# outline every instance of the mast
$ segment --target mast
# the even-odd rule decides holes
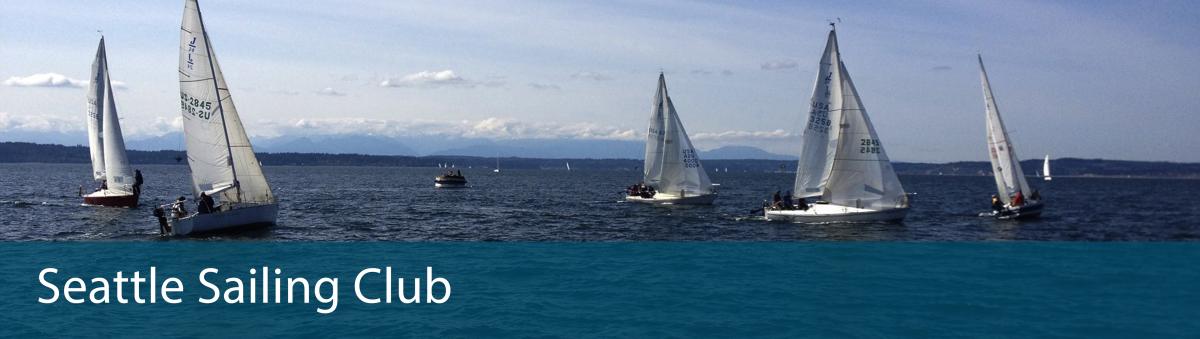
[[[233,159],[228,130],[226,121],[219,88],[216,79],[217,75],[214,64],[214,55],[209,37],[204,23],[201,9],[197,0],[196,5],[197,14],[205,42],[211,74],[213,82],[214,92],[217,97],[217,108],[220,113],[224,137],[226,144],[228,162],[233,176],[233,184],[234,188],[237,192],[238,200],[242,201],[242,195],[235,165]]]

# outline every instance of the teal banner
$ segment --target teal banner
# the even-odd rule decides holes
[[[22,243],[0,243],[2,258],[0,336],[302,336],[573,337],[1051,337],[1190,337],[1200,333],[1199,243],[917,243],[708,243],[690,242],[530,243],[140,242]]]

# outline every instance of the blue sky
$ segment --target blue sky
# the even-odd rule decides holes
[[[982,51],[1002,113],[1020,155],[1145,160],[1200,161],[1193,134],[1200,123],[1195,107],[1200,107],[1200,30],[1198,5],[1187,1],[1116,2],[986,1],[807,2],[575,1],[402,2],[398,1],[299,1],[277,2],[208,0],[200,2],[209,32],[249,134],[261,137],[306,134],[444,135],[448,137],[641,139],[659,71],[665,71],[671,95],[696,146],[748,145],[794,155],[829,19],[840,18],[839,37],[844,59],[891,158],[902,161],[985,160],[984,113],[975,54]],[[162,135],[178,127],[176,62],[182,1],[4,1],[0,9],[0,133],[83,131],[84,91],[77,83],[52,86],[33,75],[51,73],[70,79],[87,79],[100,28],[106,34],[112,78],[125,84],[116,94],[127,140]]]

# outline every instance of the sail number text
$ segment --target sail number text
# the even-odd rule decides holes
[[[214,104],[210,101],[203,101],[196,98],[192,97],[185,93],[181,92],[181,108],[184,113],[192,115],[192,116],[207,120],[211,119],[214,112],[212,108]]]
[[[100,120],[97,110],[97,103],[95,99],[88,98],[88,102],[87,113],[89,118],[96,120]]]
[[[682,150],[682,161],[685,168],[697,168],[700,166],[698,158],[696,153],[694,149],[688,149]]]
[[[869,154],[877,154],[881,152],[881,145],[878,139],[860,139],[860,145],[859,149],[860,153]]]
[[[808,129],[815,132],[828,133],[831,122],[829,118],[829,104],[822,102],[813,102],[808,122]]]

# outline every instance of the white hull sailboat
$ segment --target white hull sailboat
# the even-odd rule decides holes
[[[628,189],[625,199],[630,202],[679,205],[711,205],[717,196],[714,187],[702,166],[697,152],[693,146],[680,120],[667,91],[664,74],[660,73],[646,140],[644,164],[643,183]]]
[[[981,56],[978,56],[981,74],[981,80],[985,102],[987,133],[987,142],[990,161],[993,168],[993,172],[998,191],[997,197],[1003,206],[994,206],[992,212],[982,214],[1000,219],[1020,219],[1038,217],[1042,212],[1043,204],[1036,192],[1031,191],[1022,170],[1016,153],[999,112]]]
[[[92,68],[92,75],[87,96],[88,129],[89,145],[94,180],[102,184],[100,188],[88,194],[81,194],[85,205],[134,208],[138,206],[140,192],[135,185],[135,176],[127,158],[108,69],[104,38],[101,37]]]
[[[1046,154],[1044,159],[1042,172],[1044,181],[1052,181],[1052,177],[1050,173],[1050,158],[1048,154]]]
[[[764,208],[764,217],[771,221],[787,221],[809,223],[852,222],[890,222],[904,219],[909,208],[908,199],[878,137],[853,83],[840,57],[835,31],[831,29],[820,65],[811,101],[809,118],[802,138],[803,142],[792,195],[796,200],[817,199],[815,203],[805,203],[795,206],[769,205]]]
[[[198,211],[182,216],[174,216],[169,222],[171,234],[180,235],[217,231],[244,226],[275,224],[278,212],[277,203],[247,136],[205,29],[197,0],[186,0],[182,22],[179,70],[180,89],[187,155],[193,184],[193,197],[202,203],[201,194],[215,199],[212,211]]]

